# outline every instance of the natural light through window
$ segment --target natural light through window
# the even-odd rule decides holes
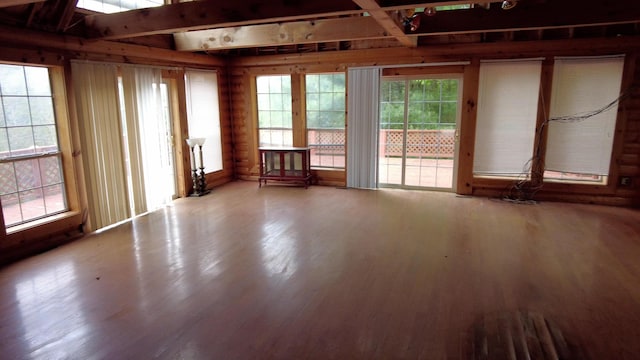
[[[154,7],[164,5],[164,0],[79,0],[76,7],[103,13],[114,13],[127,11],[135,9]]]
[[[266,146],[293,146],[292,115],[291,78],[289,75],[274,75],[272,76],[258,76],[256,80],[257,88],[258,112],[259,143],[261,147]]]
[[[617,114],[617,100],[621,92],[621,84],[624,65],[624,56],[577,58],[555,58],[553,85],[545,164],[544,181],[575,182],[594,185],[606,184],[609,174]]]
[[[308,145],[311,150],[311,166],[331,168],[345,168],[345,100],[346,89],[344,72],[335,74],[312,74],[306,75],[306,105]]]
[[[2,107],[0,114],[0,198],[3,210],[5,226],[10,227],[67,210],[63,172],[61,164],[61,154],[59,150],[52,95],[49,80],[48,68],[7,65],[0,65],[0,100]]]

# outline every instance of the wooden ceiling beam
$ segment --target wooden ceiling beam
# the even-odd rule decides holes
[[[412,38],[407,35],[404,30],[388,12],[380,6],[376,0],[354,0],[352,1],[365,11],[380,24],[381,27],[386,30],[389,34],[397,39],[402,45],[409,47],[417,47],[417,38]]]
[[[637,22],[640,18],[640,9],[635,0],[602,1],[602,0],[590,1],[587,6],[583,1],[573,0],[563,0],[536,4],[523,2],[511,10],[503,10],[497,7],[489,9],[475,8],[462,10],[438,12],[435,16],[428,17],[424,16],[418,29],[413,35],[440,35],[485,32],[530,30],[600,25],[606,25]]]
[[[13,27],[5,25],[0,25],[0,43],[7,47],[43,49],[61,50],[79,54],[100,54],[114,57],[121,56],[125,58],[129,57],[158,60],[166,63],[175,64],[213,66],[226,66],[226,61],[220,57],[190,53],[180,52],[172,50],[103,40],[96,40],[88,41],[82,38],[71,36],[66,36],[45,32]]]
[[[65,3],[57,22],[56,31],[61,32],[66,31],[69,26],[74,15],[78,0],[67,0]]]
[[[488,43],[448,44],[409,48],[404,47],[352,50],[334,52],[304,53],[294,54],[252,56],[239,57],[233,60],[233,66],[243,68],[256,66],[260,67],[285,65],[291,67],[293,63],[299,68],[324,64],[330,64],[335,67],[362,66],[377,66],[407,64],[426,64],[436,62],[455,62],[463,60],[468,60],[476,56],[487,57],[493,59],[504,59],[546,56],[585,56],[609,54],[619,54],[622,48],[626,51],[640,51],[640,36],[629,36],[612,38],[520,41]]]
[[[33,3],[45,2],[47,0],[3,0],[1,1],[0,2],[0,8],[7,7],[22,5],[27,5]]]
[[[481,3],[485,4],[502,2],[504,0],[486,0],[476,1],[464,0],[442,1],[441,0],[425,1],[419,2],[415,0],[381,0],[380,3],[381,7],[388,11],[393,10],[405,9],[414,8],[420,8],[433,7],[453,5],[464,5],[472,3]]]
[[[181,51],[207,51],[238,48],[246,48],[266,46],[275,46],[329,42],[377,39],[390,37],[389,33],[379,25],[373,17],[348,17],[342,18],[282,23],[278,24],[266,24],[176,33],[174,35],[176,50]]]
[[[172,4],[153,8],[141,9],[118,13],[89,15],[85,17],[89,37],[107,39],[119,39],[158,34],[167,34],[184,31],[197,30],[254,24],[301,20],[305,19],[358,14],[362,12],[353,2],[343,0],[303,1],[299,0],[279,1],[262,0],[226,2],[222,4],[216,0],[205,0]]]

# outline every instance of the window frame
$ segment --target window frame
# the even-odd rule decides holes
[[[4,214],[0,217],[2,224],[3,233],[6,237],[0,248],[6,248],[20,243],[27,239],[44,237],[63,230],[76,229],[82,222],[80,207],[79,187],[76,178],[76,164],[78,153],[74,152],[73,145],[74,133],[71,122],[71,117],[68,106],[68,84],[66,78],[65,68],[61,66],[24,63],[17,63],[1,62],[5,64],[10,64],[22,66],[43,67],[49,69],[49,77],[58,141],[58,151],[60,158],[64,188],[67,204],[67,210],[7,228],[4,223]]]
[[[476,129],[474,135],[474,143],[476,147],[483,138],[479,139],[479,131],[480,125],[496,125],[496,120],[492,117],[481,117],[480,112],[484,110],[485,102],[487,98],[496,100],[496,97],[492,98],[490,94],[482,94],[481,91],[487,89],[482,85],[487,85],[492,83],[483,84],[483,76],[492,81],[493,79],[489,76],[491,71],[500,70],[505,70],[500,66],[509,67],[518,67],[519,66],[528,67],[527,70],[534,70],[530,68],[538,68],[535,74],[531,74],[531,78],[538,78],[538,88],[535,92],[535,96],[537,96],[535,109],[531,115],[530,119],[520,118],[518,126],[530,128],[531,133],[525,136],[531,141],[529,151],[526,158],[516,170],[517,172],[496,172],[492,173],[488,171],[477,169],[478,154],[485,152],[474,149],[474,159],[471,171],[475,179],[494,179],[512,181],[532,181],[534,176],[533,171],[534,152],[536,147],[536,129],[539,125],[541,97],[540,89],[543,85],[542,80],[544,62],[539,59],[497,60],[488,60],[480,61],[479,69],[478,92],[478,105],[476,111]],[[501,123],[497,131],[500,132],[508,131],[508,127]],[[504,114],[498,118],[504,120],[510,118]],[[500,143],[493,144],[497,150],[500,150]],[[483,120],[489,122],[486,124],[480,124]],[[508,152],[502,151],[501,155],[508,154]],[[482,144],[481,147],[486,147],[486,144]],[[491,135],[490,132],[484,135]]]
[[[294,109],[294,78],[296,78],[295,74],[261,74],[263,75],[258,75],[253,78],[253,87],[254,85],[253,97],[255,101],[256,139],[257,147],[271,147],[278,146],[289,147],[296,146],[299,141],[296,137],[296,128],[294,116],[296,109]],[[282,126],[283,127],[261,127],[260,124],[260,95],[266,93],[260,93],[258,87],[258,77],[288,77],[290,82],[290,104],[291,126],[290,128]],[[291,145],[268,143],[270,144],[263,145],[261,141],[260,134],[262,130],[269,130],[282,131],[283,135],[285,131],[291,131]],[[283,102],[283,106],[282,110],[277,110],[284,113],[287,109]],[[286,93],[281,92],[273,94],[284,94]],[[271,95],[273,93],[270,92],[265,94]],[[270,109],[266,111],[272,111]]]
[[[308,113],[309,111],[308,106],[307,77],[311,75],[316,75],[320,76],[325,75],[342,75],[344,78],[345,89],[343,94],[344,102],[342,113],[343,117],[343,127],[339,129],[343,131],[344,137],[343,152],[342,156],[331,155],[331,162],[335,163],[335,157],[342,157],[343,166],[331,166],[315,165],[311,164],[311,167],[315,169],[330,170],[346,170],[346,135],[347,113],[346,111],[347,107],[347,74],[344,72],[311,72],[303,74],[304,84],[304,94],[303,101],[304,99],[305,134],[306,146],[312,148],[312,144],[309,143],[309,129],[313,130],[324,129],[322,128],[310,128],[308,125]],[[322,113],[323,111],[319,109],[317,113]],[[330,111],[337,113],[340,111],[334,110]],[[318,95],[322,94],[322,92],[318,91]],[[323,146],[323,144],[316,144],[319,146]],[[331,92],[331,94],[336,94],[336,92]],[[329,128],[323,128],[326,129],[337,130]],[[320,103],[319,98],[318,101]]]
[[[626,115],[619,110],[616,118],[608,181],[604,183],[564,182],[544,180],[539,174],[543,169],[547,137],[545,122],[549,117],[555,55],[548,55],[543,59],[540,89],[540,101],[538,105],[538,118],[536,129],[543,128],[542,133],[536,132],[535,147],[539,152],[532,160],[532,170],[534,174],[531,179],[526,181],[533,186],[542,186],[541,190],[546,196],[550,194],[562,194],[562,198],[572,199],[576,196],[608,196],[613,195],[617,192],[620,169],[615,160],[623,153],[624,137],[624,131],[626,123]],[[471,173],[470,177],[473,189],[480,189],[503,190],[513,184],[513,179],[481,177]],[[628,89],[632,84],[634,79],[633,75],[635,62],[634,57],[626,53],[623,69],[621,89]],[[589,55],[576,54],[575,57],[584,57]]]
[[[601,175],[578,173],[569,171],[555,170],[544,169],[541,180],[545,185],[554,183],[559,184],[571,184],[589,186],[606,186],[610,184],[610,180],[615,169],[615,162],[616,136],[619,132],[615,130],[619,127],[620,119],[619,112],[612,109],[608,111],[614,112],[611,128],[612,132],[611,147],[607,150],[609,153],[609,167],[606,175]],[[602,59],[602,60],[620,58],[620,55],[612,56],[586,56],[558,57],[554,58],[554,76],[556,70],[555,65],[558,60],[562,61],[567,59],[569,63],[587,62],[590,60],[595,60],[598,67],[597,60]],[[626,89],[624,76],[627,66],[627,57],[623,53],[620,87],[618,92],[610,95],[612,101]],[[549,126],[546,126],[545,158],[547,156],[546,152],[549,146]],[[553,91],[552,91],[549,98],[550,107],[554,104]],[[615,103],[615,108],[619,108],[619,103]],[[588,109],[592,111],[597,109]],[[574,116],[580,114],[573,114]]]

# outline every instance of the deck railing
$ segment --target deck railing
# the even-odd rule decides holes
[[[455,150],[455,130],[408,130],[406,143],[407,149],[407,156],[412,157],[429,157],[452,158]],[[345,155],[345,131],[342,129],[310,129],[308,132],[308,140],[309,146],[315,149],[318,155]],[[379,149],[380,156],[391,157],[402,156],[403,138],[403,130],[384,129],[380,130]]]

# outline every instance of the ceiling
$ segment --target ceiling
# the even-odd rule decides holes
[[[465,1],[367,0],[336,0],[306,1],[298,0],[221,2],[208,0],[174,3],[162,6],[110,14],[97,13],[77,8],[77,0],[3,0],[0,4],[0,23],[9,26],[79,37],[88,40],[104,40],[139,44],[159,48],[198,53],[237,55],[247,55],[331,51],[395,47],[421,47],[436,44],[449,44],[536,40],[632,36],[640,34],[640,3],[636,0],[607,1],[603,0],[522,0],[514,2],[516,6],[506,10],[502,0],[473,3]],[[435,14],[431,14],[423,9],[435,9]]]

